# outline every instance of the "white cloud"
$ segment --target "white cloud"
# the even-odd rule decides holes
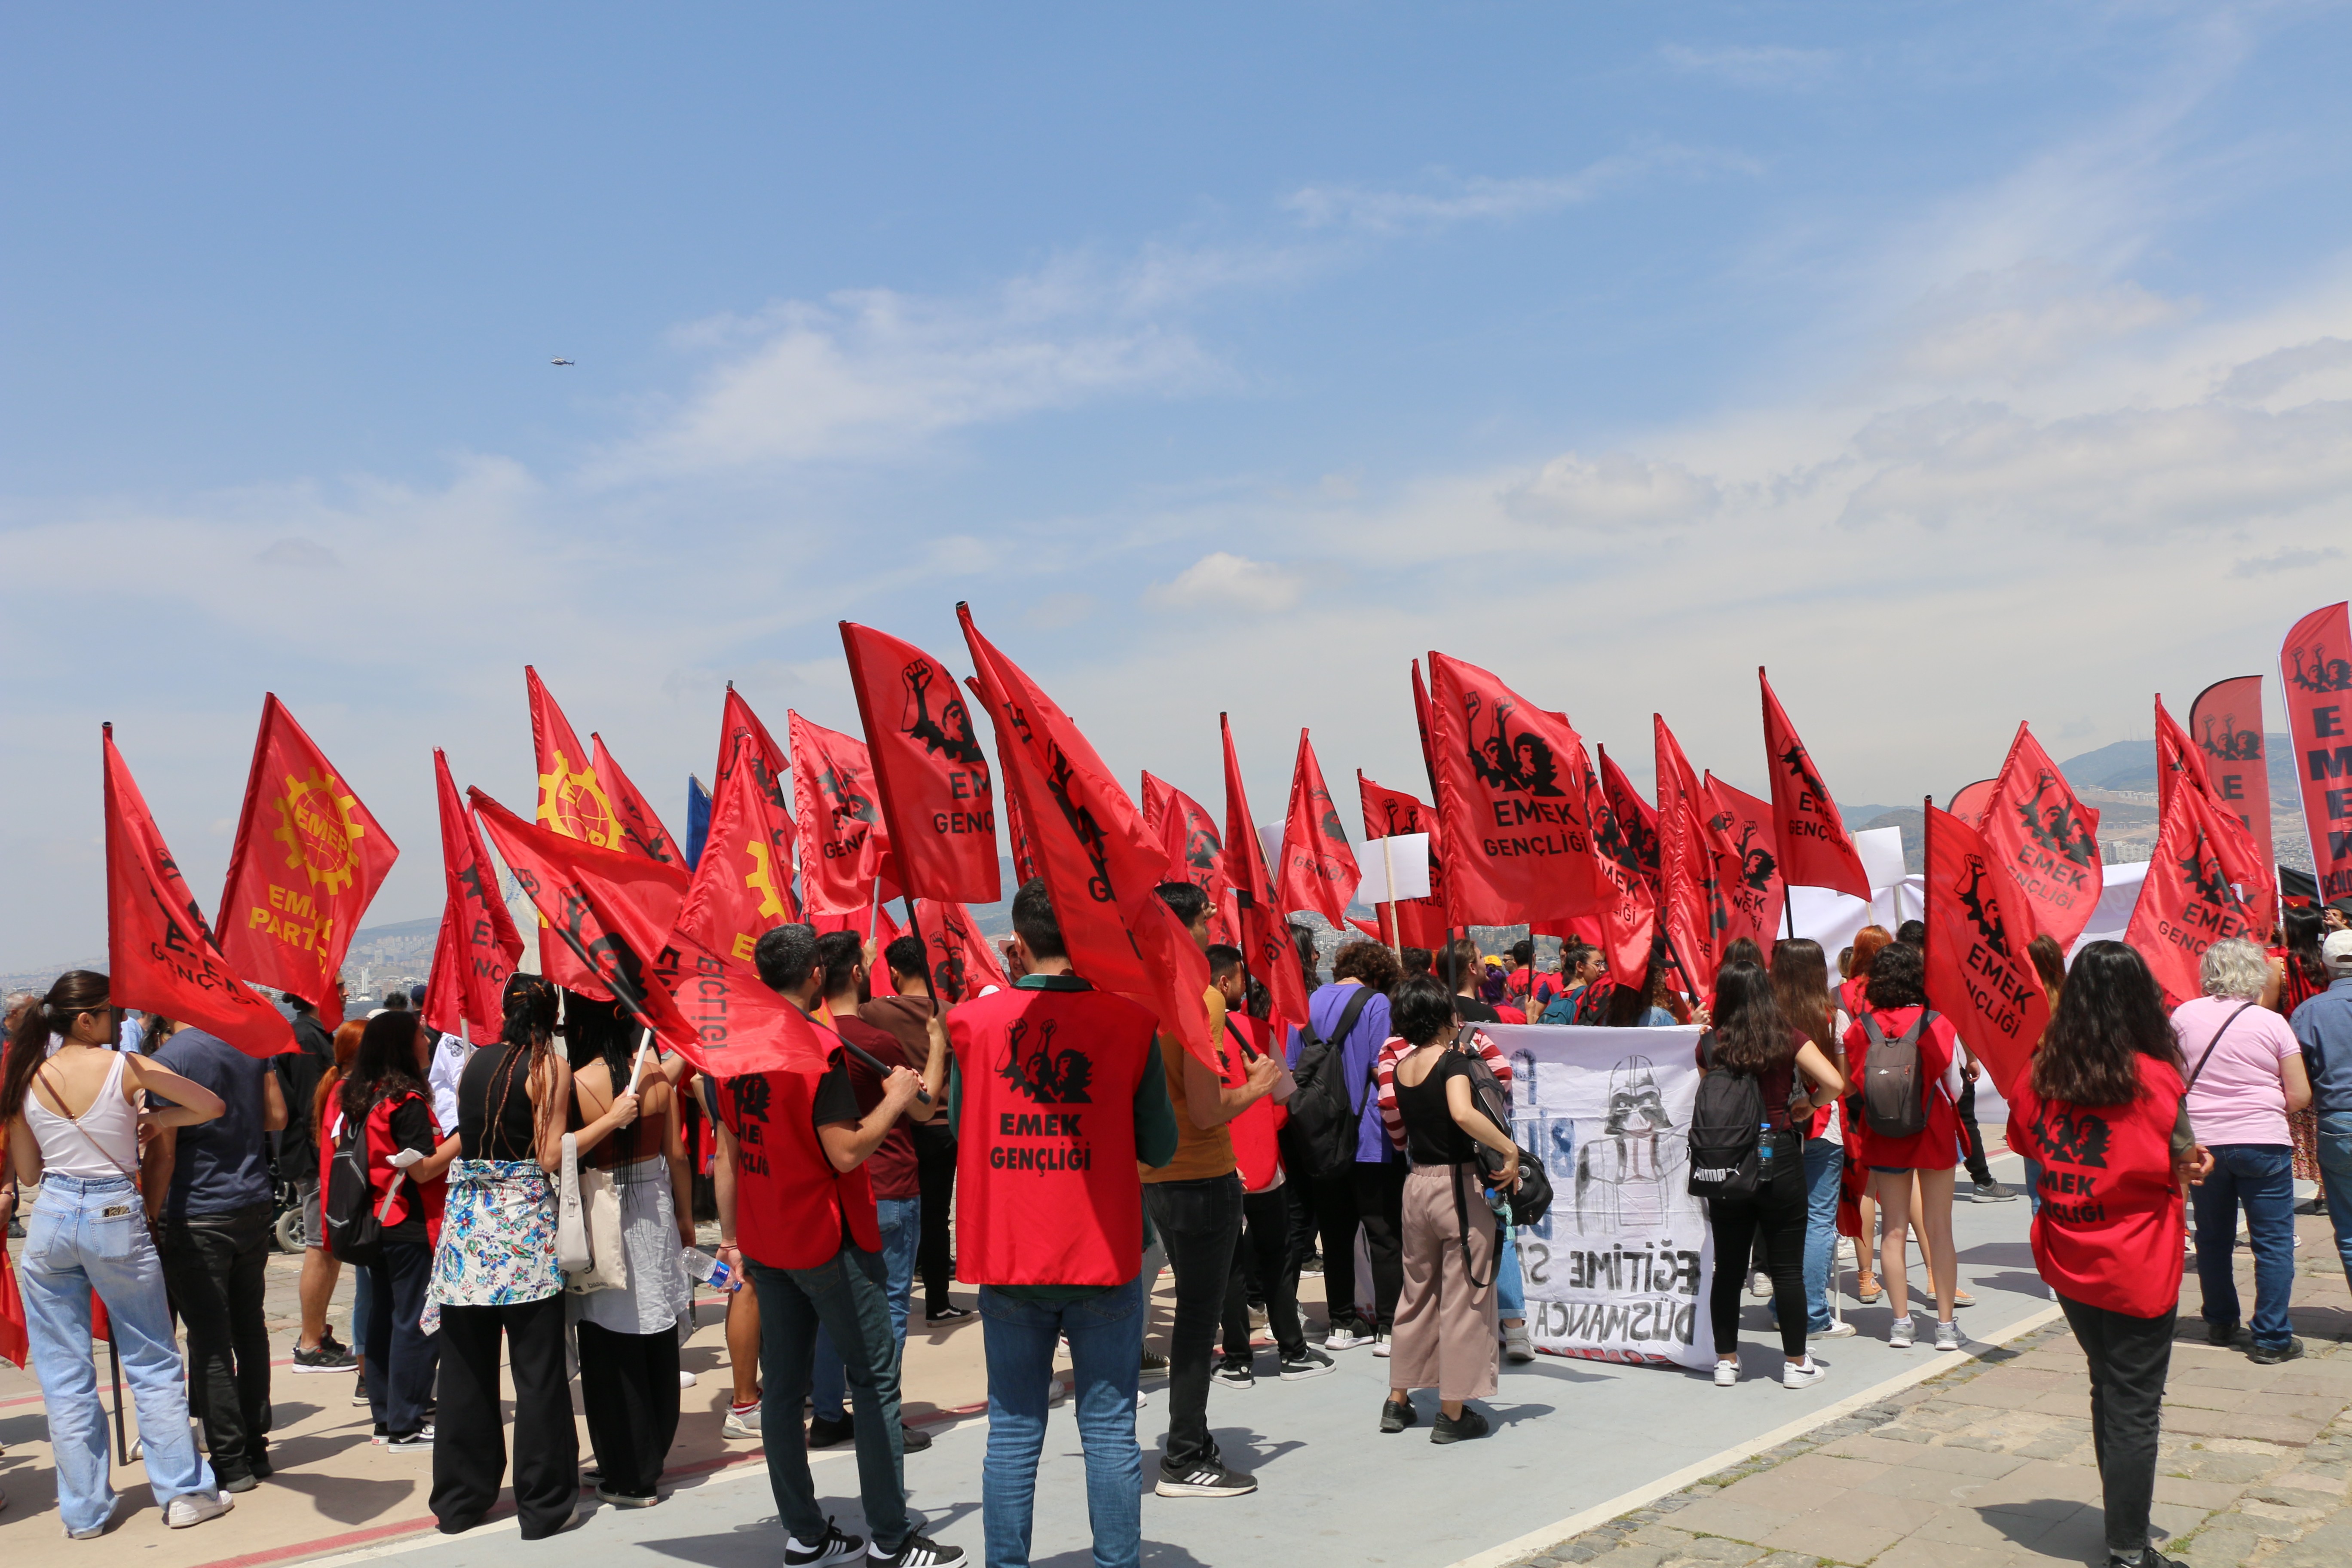
[[[1509,177],[1438,175],[1432,180],[1433,189],[1416,191],[1344,184],[1306,186],[1289,195],[1284,205],[1309,228],[1342,227],[1377,235],[1429,231],[1468,221],[1508,222],[1583,204],[1649,175],[1665,173],[1756,172],[1754,161],[1734,153],[1671,145],[1661,145],[1597,159],[1581,169],[1559,175]]]
[[[1910,314],[1894,367],[1899,376],[1944,385],[1989,379],[2019,385],[2055,368],[2075,364],[2085,352],[2186,321],[2197,311],[2195,301],[2166,299],[2128,279],[2105,283],[2049,262],[2029,262],[2000,272],[1977,272],[1928,294]]]
[[[1558,522],[1605,530],[1695,521],[1714,510],[1721,497],[1716,483],[1675,462],[1650,462],[1622,452],[1605,453],[1590,459],[1571,452],[1548,461],[1522,484],[1505,488],[1505,502],[1515,515],[1540,522]]]
[[[2352,339],[2328,337],[2268,353],[2231,369],[2217,395],[2230,401],[2263,403],[2296,385],[2308,383],[2315,378],[2326,378],[2327,393],[2338,397],[2352,396]]]
[[[1190,610],[1275,612],[1291,609],[1300,599],[1300,578],[1287,570],[1225,552],[1215,552],[1202,557],[1168,584],[1156,584],[1146,593],[1147,601],[1161,607]]]
[[[1839,57],[1834,51],[1771,45],[1699,47],[1669,43],[1660,47],[1659,56],[1679,72],[1707,76],[1746,87],[1804,89],[1821,86],[1833,76]]]

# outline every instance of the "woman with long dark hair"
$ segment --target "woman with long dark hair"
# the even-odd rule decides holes
[[[169,1528],[191,1527],[233,1507],[191,1436],[185,1385],[159,1255],[140,1187],[139,1126],[149,1095],[167,1103],[143,1112],[149,1123],[165,1128],[196,1125],[222,1115],[225,1104],[214,1092],[142,1056],[113,1049],[118,1020],[106,974],[75,970],[60,976],[17,1020],[0,1077],[0,1121],[5,1123],[16,1180],[40,1185],[17,1265],[32,1363],[46,1401],[60,1513],[69,1539],[97,1538],[108,1530],[119,1499],[110,1486],[104,1412],[98,1392],[90,1348],[92,1293],[104,1303],[138,1413],[149,1485]],[[51,1055],[50,1036],[63,1041]]]
[[[2325,932],[2320,913],[2316,909],[2290,907],[2284,910],[2281,927],[2281,946],[2271,953],[2276,985],[2271,1004],[2288,1019],[2305,1001],[2327,989],[2331,980],[2319,947]],[[2293,1177],[2319,1184],[2315,1195],[2294,1210],[2300,1215],[2326,1213],[2324,1174],[2317,1157],[2317,1111],[2308,1105],[2288,1116]]]
[[[2059,1007],[2011,1104],[2008,1140],[2045,1169],[2045,1199],[2032,1220],[2032,1245],[2038,1269],[2055,1292],[2087,1361],[2093,1436],[2103,1487],[2106,1544],[2112,1562],[2151,1568],[2179,1568],[2148,1543],[2148,1525],[2160,1431],[2160,1412],[2183,1275],[2183,1184],[2200,1184],[2213,1163],[2190,1131],[2183,1059],[2156,984],[2140,954],[2121,942],[2090,942],[2075,955]]]
[[[1759,1131],[1762,1180],[1753,1198],[1707,1200],[1715,1258],[1736,1262],[1715,1269],[1709,1304],[1717,1353],[1716,1385],[1735,1385],[1740,1371],[1738,1332],[1742,1269],[1736,1264],[1749,1258],[1759,1232],[1771,1279],[1784,1355],[1783,1385],[1793,1389],[1821,1382],[1827,1370],[1806,1351],[1808,1316],[1804,1286],[1807,1200],[1801,1139],[1812,1113],[1815,1096],[1832,1100],[1845,1088],[1844,1075],[1801,1025],[1783,1016],[1769,973],[1751,961],[1727,964],[1717,973],[1709,1028],[1697,1043],[1696,1056],[1702,1071],[1725,1071],[1755,1079],[1762,1100],[1764,1121]],[[1811,1026],[1826,1030],[1826,1020],[1815,1018]]]
[[[1836,1217],[1843,1183],[1843,1148],[1841,1101],[1836,1094],[1810,1094],[1812,1113],[1801,1129],[1806,1210],[1803,1280],[1809,1337],[1845,1337],[1855,1331],[1852,1325],[1830,1312],[1827,1287],[1837,1238]],[[1785,938],[1775,944],[1769,968],[1774,998],[1794,1038],[1813,1044],[1843,1078],[1846,1070],[1843,1035],[1850,1023],[1830,988],[1827,959],[1819,942],[1801,938]]]
[[[1860,1156],[1871,1173],[1871,1193],[1879,1208],[1881,1282],[1895,1312],[1888,1343],[1905,1349],[1914,1343],[1907,1266],[1906,1234],[1916,1221],[1937,1307],[1936,1349],[1958,1351],[1963,1342],[1954,1314],[1958,1284],[1950,1223],[1954,1179],[1961,1136],[1958,1102],[1961,1088],[1959,1041],[1951,1022],[1926,1008],[1923,954],[1917,947],[1895,941],[1880,948],[1871,959],[1864,1016],[1845,1034],[1848,1063],[1855,1083],[1867,1083],[1871,1051],[1917,1029],[1917,1086],[1925,1119],[1920,1131],[1904,1138],[1883,1135],[1865,1121],[1856,1130]]]
[[[514,1488],[522,1539],[543,1539],[572,1522],[578,1497],[578,1450],[564,1356],[563,1278],[556,1258],[557,1194],[551,1176],[560,1170],[572,1093],[572,1068],[551,1047],[559,1012],[556,988],[540,975],[518,973],[508,979],[501,1040],[475,1053],[458,1085],[461,1156],[452,1167],[441,1243],[435,1255],[427,1301],[440,1309],[443,1354],[431,1507],[444,1533],[471,1529],[496,1501],[509,1460],[500,1408],[499,1363],[502,1335],[514,1386]],[[625,1092],[576,1138],[587,1146],[635,1119],[637,1098]]]

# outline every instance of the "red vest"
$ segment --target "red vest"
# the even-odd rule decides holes
[[[2122,1108],[2087,1108],[2041,1100],[2025,1074],[2011,1105],[2009,1136],[2011,1146],[2041,1164],[2040,1207],[2032,1226],[2032,1247],[2041,1275],[2063,1297],[2143,1320],[2159,1317],[2178,1302],[2184,1273],[2184,1200],[2174,1185],[2170,1142],[2185,1091],[2180,1076],[2167,1063],[2141,1056],[2137,1062],[2143,1094]]]
[[[961,1081],[957,1188],[957,1277],[971,1284],[1114,1286],[1136,1278],[1141,1261],[1141,1201],[1132,1109],[1156,1030],[1153,1016],[1121,997],[1090,989],[1036,989],[1017,985],[956,1005],[945,1020]]]
[[[1239,1173],[1246,1192],[1262,1192],[1281,1171],[1276,1137],[1284,1116],[1271,1094],[1260,1098],[1227,1123]],[[1237,1036],[1255,1054],[1265,1054],[1263,1040],[1265,1025],[1253,1018],[1229,1012],[1226,1021],[1227,1033]],[[1221,1051],[1221,1082],[1227,1087],[1240,1087],[1246,1079],[1247,1061],[1237,1049]]]
[[[819,1141],[813,1119],[821,1072],[778,1070],[714,1080],[719,1115],[736,1140],[738,1153],[736,1193],[738,1247],[747,1259],[777,1269],[818,1268],[839,1254],[845,1234],[865,1251],[879,1252],[881,1246],[870,1184],[863,1164],[844,1174],[834,1168]]]

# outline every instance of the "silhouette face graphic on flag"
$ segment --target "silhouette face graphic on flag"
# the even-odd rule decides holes
[[[982,765],[984,757],[974,737],[967,710],[952,679],[944,676],[928,658],[909,660],[900,673],[908,696],[901,721],[901,731],[921,742],[931,754],[942,755],[970,766]],[[930,711],[935,689],[941,706],[936,719]]]
[[[2063,797],[2044,808],[2042,796],[2058,783],[2053,773],[2040,773],[2032,797],[2019,805],[2020,818],[2035,841],[2050,852],[2084,867],[2095,863],[2098,854],[2089,828],[2074,816],[2071,802]]]
[[[1544,797],[1559,797],[1566,794],[1558,784],[1558,763],[1550,747],[1532,731],[1512,731],[1508,721],[1517,704],[1507,700],[1494,703],[1491,731],[1480,735],[1479,714],[1486,701],[1475,689],[1465,689],[1463,700],[1466,731],[1474,740],[1468,761],[1481,781],[1506,791]]]

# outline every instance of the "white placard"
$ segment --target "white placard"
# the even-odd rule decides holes
[[[1353,849],[1361,877],[1356,898],[1371,904],[1430,897],[1431,890],[1428,874],[1430,835],[1423,833],[1393,836],[1368,841]]]
[[[1902,833],[1898,826],[1855,831],[1852,837],[1870,885],[1874,891],[1904,881],[1906,874]]]

